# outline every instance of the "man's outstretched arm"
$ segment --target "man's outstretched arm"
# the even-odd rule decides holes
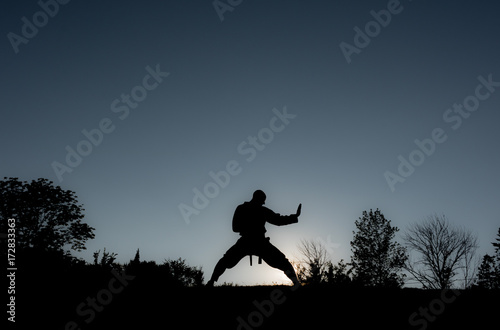
[[[267,211],[268,209],[268,213],[266,217],[267,222],[271,223],[271,224],[279,226],[291,224],[299,222],[298,221],[298,217],[300,216],[301,212],[301,205],[300,203],[295,214],[287,215],[281,215],[278,213],[276,213],[271,210],[266,208]]]

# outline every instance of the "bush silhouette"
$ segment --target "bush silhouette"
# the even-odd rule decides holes
[[[126,264],[123,267],[127,274],[146,276],[151,279],[157,280],[172,286],[181,286],[185,287],[202,286],[204,277],[202,269],[201,268],[189,266],[184,259],[180,258],[176,260],[169,259],[165,259],[162,264],[158,264],[154,261],[141,261],[139,249],[138,249],[133,260]]]

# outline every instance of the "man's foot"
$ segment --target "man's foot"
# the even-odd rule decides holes
[[[214,285],[214,281],[213,280],[209,280],[206,284],[206,287],[213,287]]]

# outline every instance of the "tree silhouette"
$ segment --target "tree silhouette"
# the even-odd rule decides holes
[[[40,178],[29,183],[25,181],[20,181],[16,178],[4,178],[0,183],[0,232],[7,233],[7,218],[14,218],[16,222],[16,247],[21,250],[31,248],[44,251],[62,251],[65,246],[69,245],[71,249],[78,251],[85,249],[85,241],[94,238],[93,228],[82,222],[84,209],[78,202],[74,192],[54,186],[52,181]]]
[[[204,277],[202,269],[197,267],[192,267],[188,265],[184,259],[180,258],[176,260],[166,260],[159,267],[163,273],[164,271],[167,277],[166,280],[178,285],[185,286],[202,286]]]
[[[303,283],[315,285],[326,282],[328,269],[331,263],[328,259],[328,254],[324,245],[318,241],[310,240],[302,240],[298,246],[298,249],[303,257],[296,265],[298,278]]]
[[[484,255],[481,263],[478,269],[478,273],[477,286],[481,288],[490,289],[500,289],[500,279],[499,272],[500,270],[496,264],[494,257],[487,254]]]
[[[110,253],[106,251],[106,248],[104,248],[102,256],[101,255],[101,260],[99,261],[100,250],[97,251],[93,253],[93,255],[94,261],[93,266],[98,266],[104,269],[109,269],[117,268],[118,266],[115,262],[117,254],[115,253]]]
[[[427,218],[424,222],[415,224],[409,228],[404,237],[406,243],[410,250],[416,254],[416,260],[411,260],[406,264],[406,268],[415,279],[422,284],[424,288],[437,289],[442,289],[449,288],[457,280],[456,277],[460,272],[464,275],[464,286],[469,286],[474,276],[470,269],[476,269],[471,264],[478,246],[476,237],[470,232],[462,229],[452,228],[444,215],[440,216],[434,215]]]
[[[349,286],[352,282],[350,275],[353,269],[348,269],[348,265],[347,265],[342,258],[336,265],[329,263],[327,272],[326,276],[327,282],[330,285],[338,287],[344,287]]]
[[[170,286],[182,287],[183,286],[201,286],[203,283],[204,275],[201,268],[189,266],[184,259],[178,258],[177,260],[165,259],[162,264],[158,264],[154,261],[141,261],[140,258],[139,249],[138,248],[134,258],[124,265],[123,268],[127,274],[140,275],[141,278],[146,278],[149,282],[159,281]]]
[[[500,229],[499,227],[497,234],[496,243],[494,242],[492,242],[492,244],[495,248],[495,255],[496,261],[500,267]]]
[[[140,254],[139,247],[137,250],[134,258],[131,262],[138,264],[140,263]]]
[[[496,240],[497,242],[492,242],[492,244],[495,248],[495,255],[491,256],[487,254],[483,256],[482,262],[478,269],[477,286],[481,288],[492,289],[500,289],[500,228],[499,228]]]
[[[353,281],[364,286],[389,287],[401,287],[404,283],[404,279],[405,275],[400,273],[407,259],[406,249],[398,243],[394,241],[395,234],[399,229],[390,225],[390,221],[385,218],[379,209],[375,211],[363,212],[363,217],[355,222],[357,230],[351,243],[352,251],[351,261]]]

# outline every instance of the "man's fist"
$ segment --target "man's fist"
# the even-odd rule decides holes
[[[301,212],[301,206],[302,206],[300,203],[297,209],[297,211],[295,215],[298,217],[300,216]]]

